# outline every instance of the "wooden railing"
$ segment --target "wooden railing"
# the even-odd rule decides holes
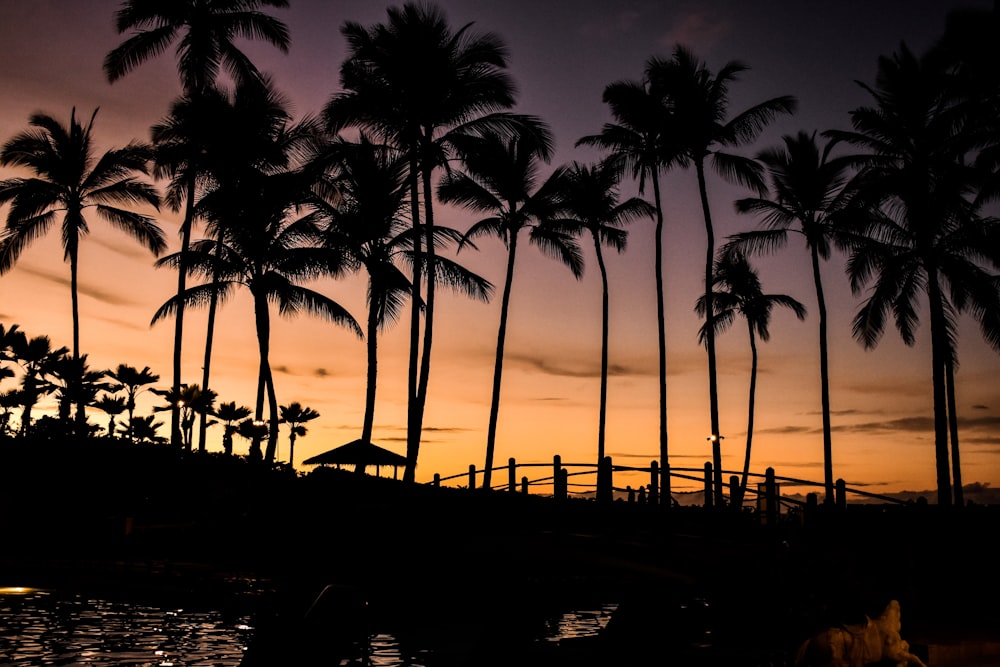
[[[661,505],[661,479],[664,486],[662,495],[670,497],[671,504],[678,504],[670,491],[673,479],[702,484],[703,506],[710,507],[714,504],[713,467],[711,462],[706,462],[703,468],[674,468],[666,465],[662,471],[657,461],[653,460],[648,467],[614,465],[611,457],[607,457],[600,463],[563,463],[559,455],[554,455],[552,463],[519,463],[511,457],[507,465],[492,468],[493,473],[507,472],[506,484],[491,485],[490,489],[529,494],[532,488],[549,487],[551,497],[564,499],[574,495],[584,497],[592,495],[598,502],[610,502],[617,498],[631,502]],[[817,492],[806,492],[805,500],[781,495],[781,488],[815,488],[822,491],[824,483],[776,475],[772,467],[762,473],[749,473],[748,477],[757,481],[756,485],[748,483],[746,493],[756,499],[756,508],[763,516],[776,515],[784,508],[799,507],[817,503]],[[835,486],[834,504],[839,507],[846,506],[848,494],[888,503],[902,503],[898,499],[853,488],[848,488],[843,479],[838,479]],[[470,464],[468,471],[443,477],[436,473],[431,484],[435,486],[464,479],[468,489],[480,488],[479,478],[486,473]],[[740,498],[740,477],[735,471],[724,471],[730,481],[723,491],[728,493],[729,503],[743,505],[748,498]],[[630,485],[622,487],[614,484],[615,473],[644,474],[649,481],[634,488]],[[523,472],[529,468],[546,470],[549,474],[529,479]],[[570,478],[597,477],[594,482],[584,483],[579,480],[571,483]]]

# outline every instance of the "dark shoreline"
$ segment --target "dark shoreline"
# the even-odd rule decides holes
[[[776,526],[761,526],[753,517],[693,508],[660,509],[619,503],[603,506],[587,499],[558,502],[539,496],[425,487],[327,469],[302,477],[218,455],[178,454],[162,446],[143,447],[97,441],[67,445],[0,442],[0,459],[5,479],[0,495],[0,528],[7,544],[0,554],[0,585],[53,586],[210,600],[236,599],[280,614],[300,608],[327,583],[359,588],[375,610],[429,633],[474,619],[491,632],[523,632],[499,625],[520,617],[526,622],[577,597],[619,602],[633,647],[640,636],[655,637],[695,600],[709,601],[718,649],[756,642],[760,651],[786,651],[819,628],[875,617],[889,599],[899,599],[903,610],[903,637],[915,645],[996,636],[1000,612],[981,601],[1000,598],[993,543],[1000,524],[1000,508],[978,506],[945,513],[934,506],[849,506],[845,512],[820,511],[807,522],[787,520]]]

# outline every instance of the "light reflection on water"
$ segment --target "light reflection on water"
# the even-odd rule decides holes
[[[86,665],[114,667],[238,667],[254,632],[250,614],[158,607],[136,602],[110,601],[87,596],[32,589],[20,591],[0,591],[0,667],[80,667]],[[340,667],[424,667],[433,662],[432,656],[424,650],[404,650],[394,634],[382,632],[372,635],[365,646],[356,646],[354,652],[340,661]],[[616,605],[604,604],[574,610],[548,618],[542,643],[597,635],[607,624]]]

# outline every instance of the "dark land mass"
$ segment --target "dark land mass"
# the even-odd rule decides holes
[[[659,508],[651,506],[413,485],[323,467],[305,476],[218,454],[179,453],[164,446],[141,446],[101,440],[69,443],[0,441],[0,536],[0,586],[32,586],[177,600],[186,606],[234,604],[254,610],[259,639],[246,664],[316,664],[310,657],[289,658],[290,651],[332,651],[372,623],[391,628],[400,641],[432,650],[435,665],[541,664],[630,665],[673,656],[662,664],[789,665],[796,646],[818,630],[877,617],[890,599],[900,601],[904,636],[918,652],[935,642],[1000,641],[1000,588],[995,545],[1000,525],[1000,506],[971,506],[947,512],[933,505],[820,507],[813,515],[784,516],[775,525],[762,525],[758,516],[696,507]],[[533,641],[559,611],[604,602],[619,605],[601,638],[548,645]],[[305,618],[310,603],[326,585],[334,586],[322,609]],[[285,658],[272,663],[265,658],[284,652]],[[323,643],[310,642],[312,629]]]

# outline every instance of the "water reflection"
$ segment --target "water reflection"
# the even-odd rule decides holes
[[[80,595],[67,595],[45,590],[34,590],[25,594],[0,594],[0,662],[3,667],[94,665],[122,667],[179,667],[194,666],[229,667],[238,665],[252,630],[249,615],[233,616],[219,611],[160,608],[136,602],[117,602]]]
[[[111,601],[90,596],[35,589],[0,589],[0,667],[32,667],[97,665],[111,667],[239,667],[255,631],[252,613],[156,606],[136,601]],[[356,643],[339,661],[340,667],[432,667],[435,658],[426,647],[403,645],[392,632],[376,631],[364,642]],[[546,620],[544,635],[535,641],[550,644],[566,639],[595,636],[605,627],[615,608],[613,604],[598,604],[552,616]]]

